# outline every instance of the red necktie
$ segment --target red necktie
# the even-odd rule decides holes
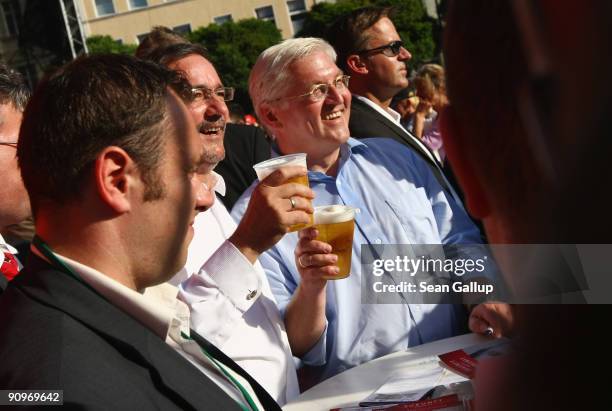
[[[19,270],[19,266],[17,261],[13,255],[10,252],[6,251],[4,253],[4,259],[0,268],[0,272],[10,281],[18,274]]]

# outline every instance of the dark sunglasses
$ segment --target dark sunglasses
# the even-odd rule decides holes
[[[356,53],[361,55],[364,54],[381,53],[386,56],[391,57],[397,56],[400,53],[401,49],[404,45],[403,41],[397,40],[385,45],[370,49],[363,50]]]

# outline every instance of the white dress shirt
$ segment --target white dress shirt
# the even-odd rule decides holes
[[[18,257],[18,250],[9,244],[5,242],[4,238],[0,234],[0,255],[4,255],[4,252],[8,252],[12,254],[17,262],[20,271],[23,267]]]
[[[263,409],[257,397],[249,383],[243,378],[228,368],[212,361],[204,354],[199,346],[195,341],[184,338],[181,333],[190,336],[190,315],[188,306],[177,298],[178,289],[170,284],[163,284],[148,288],[144,294],[129,288],[96,270],[90,267],[58,254],[54,253],[61,261],[83,280],[111,303],[136,319],[152,331],[202,372],[228,394],[232,398],[240,404],[247,405],[248,403],[238,388],[222,373],[221,366],[225,372],[229,372],[247,391],[259,409]],[[36,248],[32,248],[33,252],[42,258],[48,261]]]
[[[210,209],[197,215],[194,224],[194,237],[190,245],[186,266],[169,282],[180,283],[180,298],[191,308],[191,327],[217,346],[257,380],[281,406],[298,395],[299,390],[295,368],[283,322],[262,267],[257,261],[254,266],[227,240],[237,227],[222,203],[216,200]],[[220,175],[215,190],[223,195],[225,184]]]

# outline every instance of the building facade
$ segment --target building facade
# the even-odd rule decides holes
[[[274,21],[284,38],[293,37],[301,28],[307,12],[317,0],[120,0],[76,0],[85,36],[108,35],[125,44],[138,44],[140,39],[147,35],[153,26],[160,25],[169,27],[180,33],[185,34],[212,23],[221,24],[227,21],[236,21],[248,18],[255,18]]]

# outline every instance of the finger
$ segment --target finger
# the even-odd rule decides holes
[[[301,268],[309,268],[318,267],[333,266],[337,263],[338,257],[334,254],[302,254],[297,258],[298,264]]]
[[[282,184],[275,187],[269,187],[275,189],[274,195],[281,198],[300,197],[310,200],[314,198],[314,192],[308,187],[302,184],[296,183],[285,183],[287,184]]]
[[[328,254],[332,252],[332,246],[329,244],[321,241],[315,240],[308,240],[304,239],[303,242],[301,239],[296,248],[296,255],[308,253],[313,254]]]
[[[471,315],[469,319],[469,327],[472,332],[482,334],[486,334],[486,329],[490,326],[488,322],[484,321],[481,317]]]
[[[306,241],[315,239],[318,235],[319,234],[317,229],[313,227],[308,227],[303,229],[298,232],[298,236],[300,240],[305,239],[306,239]]]
[[[270,187],[276,187],[281,185],[289,179],[307,175],[307,169],[301,166],[284,166],[274,171],[261,182],[263,184]]]
[[[331,265],[327,265],[329,266],[312,268],[302,269],[300,272],[303,279],[307,279],[314,280],[312,279],[325,280],[321,277],[336,277],[339,273],[339,267]]]
[[[305,212],[311,215],[314,211],[310,200],[302,197],[296,196],[290,196],[286,201],[288,204],[287,211],[293,211],[300,210]]]

